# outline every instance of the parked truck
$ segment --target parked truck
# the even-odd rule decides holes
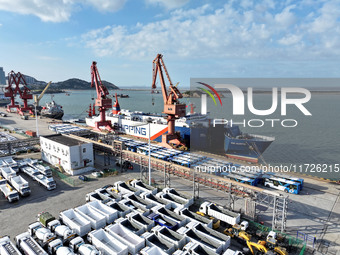
[[[115,202],[111,201],[106,204],[106,205],[117,211],[117,219],[119,218],[123,218],[132,211],[132,209],[120,203]]]
[[[219,254],[221,254],[223,250],[223,243],[220,242],[220,241],[208,236],[207,235],[200,232],[196,232],[192,229],[188,229],[183,227],[177,231],[181,234],[185,234],[190,242],[192,242],[196,244],[199,244],[209,249],[213,252],[215,252]]]
[[[15,171],[10,167],[2,167],[1,169],[1,173],[4,178],[8,181],[10,181],[11,177],[13,177],[17,176],[16,171]]]
[[[169,254],[171,254],[175,252],[176,248],[174,244],[168,241],[163,238],[158,236],[153,233],[145,232],[142,236],[146,241],[146,245],[151,246],[149,247],[155,246],[159,248],[165,252]]]
[[[187,208],[183,208],[183,209],[179,211],[179,215],[184,216],[182,217],[186,217],[192,222],[194,222],[198,224],[203,224],[210,228],[214,227],[213,226],[213,220],[197,214],[197,213],[192,212],[188,209]]]
[[[23,232],[25,233],[20,234],[15,237],[15,242],[20,251],[27,255],[48,255],[48,254],[33,238],[28,232]]]
[[[52,255],[75,255],[75,254],[71,248],[63,246],[63,244],[61,240],[60,239],[56,239],[48,243],[47,249],[49,254]]]
[[[144,216],[149,214],[150,212],[150,210],[148,209],[143,205],[134,201],[132,201],[128,199],[124,199],[120,201],[119,202],[119,203],[124,205],[131,209],[132,211],[136,213],[140,213],[144,215]]]
[[[140,236],[147,231],[143,225],[129,219],[125,218],[120,218],[118,219],[117,219],[116,223],[121,225],[122,226],[126,228],[135,234],[139,236]]]
[[[95,190],[96,193],[98,193],[102,194],[111,199],[118,202],[119,201],[122,199],[122,194],[119,193],[113,186],[114,185],[108,185],[101,188]]]
[[[152,231],[159,237],[161,237],[169,242],[174,244],[176,249],[182,249],[186,243],[186,239],[185,235],[180,234],[165,227],[159,226],[157,226],[152,229]]]
[[[118,218],[118,211],[107,205],[97,201],[93,201],[86,204],[95,210],[99,211],[99,212],[105,216],[106,222],[108,224],[112,223],[116,219]]]
[[[162,192],[160,192],[156,194],[156,196],[163,199],[169,203],[172,203],[172,206],[178,210],[182,209],[183,208],[187,208],[188,206],[188,201],[178,197],[171,194],[166,193]]]
[[[2,160],[7,166],[11,168],[17,173],[19,170],[18,164],[15,160],[14,161],[12,157],[5,157],[7,158],[3,158]]]
[[[64,224],[68,226],[71,229],[78,235],[83,236],[87,234],[91,231],[91,222],[86,219],[79,214],[79,213],[72,209],[70,209],[60,213],[60,218]]]
[[[120,193],[124,195],[125,194],[134,194],[139,195],[141,192],[142,191],[138,189],[129,185],[124,182],[120,181],[114,183],[114,188],[120,192]]]
[[[199,224],[195,226],[193,230],[196,232],[199,232],[206,235],[208,237],[213,238],[222,243],[223,248],[222,246],[223,251],[230,247],[230,239],[232,239],[228,236],[201,224]]]
[[[157,213],[151,213],[146,217],[152,220],[156,223],[161,226],[164,226],[175,231],[177,230],[179,226],[177,222],[169,218],[164,216],[164,215]]]
[[[86,193],[85,200],[86,202],[97,201],[101,202],[105,204],[111,201],[115,201],[114,200],[110,198],[110,197],[100,193],[95,192],[91,192],[87,194]]]
[[[170,210],[163,207],[158,207],[157,209],[153,210],[156,213],[161,214],[166,217],[174,221],[178,224],[178,228],[179,227],[186,225],[189,221],[188,218],[182,216]]]
[[[146,200],[140,197],[135,195],[136,194],[128,194],[124,196],[126,200],[127,199],[131,201],[133,201],[139,204],[143,207],[147,209],[149,209],[155,206],[155,204],[147,202]]]
[[[193,197],[187,196],[183,194],[178,192],[173,188],[164,188],[163,191],[164,193],[171,194],[175,197],[182,199],[187,201],[188,205],[188,207],[192,205],[194,202],[194,201]]]
[[[34,166],[39,172],[47,177],[52,177],[52,171],[49,166],[44,166],[40,164],[35,164]]]
[[[1,238],[0,239],[0,255],[22,255],[22,254],[17,248],[11,241],[9,237],[10,236],[5,236]]]
[[[142,191],[142,192],[146,192],[150,193],[154,195],[157,193],[157,188],[154,187],[146,184],[144,183],[140,180],[133,180],[129,182],[130,185]]]
[[[38,170],[33,168],[29,166],[25,166],[21,168],[22,172],[23,172],[29,176],[34,180],[36,180],[35,177],[40,174]]]
[[[108,226],[104,229],[109,233],[116,239],[128,246],[129,253],[132,254],[137,254],[141,249],[145,247],[145,240],[120,224],[114,224],[109,226]]]
[[[149,203],[154,204],[157,206],[161,206],[167,208],[167,209],[171,209],[172,207],[172,203],[170,203],[167,201],[161,198],[157,197],[151,193],[147,192],[144,192],[139,195],[139,196]]]
[[[239,224],[240,220],[240,214],[226,209],[221,208],[212,203],[208,202],[203,202],[200,207],[199,209],[199,213],[200,212],[213,217],[227,223],[231,225],[238,224]]]
[[[84,241],[81,237],[76,237],[70,241],[69,246],[74,252],[80,255],[101,255],[102,253],[95,247],[93,245],[87,244]]]
[[[21,196],[27,196],[31,194],[31,191],[28,183],[23,177],[19,176],[13,176],[10,178],[10,182],[12,186],[16,189]]]
[[[55,234],[51,232],[51,230],[43,226],[42,226],[40,222],[34,222],[28,226],[28,232],[32,237],[36,239],[39,244],[44,248],[46,247],[48,243],[57,238]]]
[[[59,220],[55,219],[51,214],[47,212],[42,212],[44,213],[38,214],[38,222],[39,222],[45,227],[46,227],[56,234],[57,237],[61,239],[63,243],[69,242],[71,240],[75,237],[75,235],[74,231],[69,228],[68,226],[64,225],[61,224]]]
[[[40,185],[44,186],[47,190],[52,190],[57,188],[56,183],[52,177],[46,177],[46,176],[42,174],[35,175],[35,179]]]
[[[106,219],[105,215],[99,212],[99,211],[87,204],[75,208],[75,211],[79,213],[82,217],[89,221],[91,224],[92,229],[97,229],[105,227],[106,223]]]
[[[155,246],[148,246],[144,248],[140,251],[140,254],[143,255],[168,255],[168,253],[164,251],[160,248]]]
[[[102,229],[98,229],[100,230],[95,230],[89,233],[87,238],[89,242],[90,243],[94,245],[98,249],[102,251],[104,255],[127,255],[128,253],[128,248],[127,246],[116,239],[111,235],[107,232]]]
[[[199,255],[217,255],[221,253],[217,253],[203,245],[199,244],[200,243],[189,242],[184,248],[184,250],[186,250],[190,253],[188,254]],[[224,253],[222,254],[224,255]]]
[[[151,229],[155,226],[155,222],[152,220],[146,217],[139,213],[135,213],[133,212],[129,214],[126,217],[132,221],[136,222],[137,223],[142,225],[145,229],[145,231],[151,231]]]
[[[18,192],[11,187],[12,186],[8,184],[6,180],[2,179],[4,180],[0,180],[0,189],[4,196],[10,203],[19,200],[19,196]]]

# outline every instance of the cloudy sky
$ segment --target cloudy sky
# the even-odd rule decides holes
[[[4,67],[6,73],[12,70],[34,76],[40,80],[47,80],[59,81],[74,77],[90,80],[90,64],[95,59],[102,78],[121,86],[151,86],[152,76],[152,61],[158,53],[162,53],[172,80],[185,86],[189,85],[189,77],[339,77],[340,47],[340,0],[334,0],[253,0],[82,0],[0,0],[0,66]]]

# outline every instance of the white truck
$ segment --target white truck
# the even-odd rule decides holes
[[[10,236],[5,236],[1,238],[0,239],[0,255],[22,255],[22,254],[11,241],[9,237]]]
[[[144,248],[140,251],[140,254],[143,255],[167,255],[168,253],[164,251],[160,248],[155,246],[148,246]]]
[[[147,232],[142,235],[142,236],[146,241],[146,245],[151,247],[154,246],[158,247],[159,248],[165,252],[169,254],[173,254],[174,253],[176,249],[175,245],[162,237],[160,237],[152,233]]]
[[[116,223],[116,224],[111,225],[106,227],[105,230],[109,233],[116,239],[128,246],[129,253],[132,254],[137,254],[141,249],[145,247],[145,240],[128,229],[121,225]]]
[[[84,241],[81,237],[76,237],[70,241],[69,246],[73,251],[80,255],[101,255],[102,253],[95,247],[93,245],[87,244]]]
[[[193,197],[187,196],[183,194],[178,192],[173,188],[165,188],[164,187],[163,192],[167,194],[172,194],[173,196],[187,201],[188,205],[188,207],[192,205],[194,202],[194,201]]]
[[[31,236],[28,232],[23,232],[25,233],[20,234],[15,237],[15,242],[20,251],[27,255],[48,255],[48,254]]]
[[[178,214],[170,210],[163,207],[159,207],[151,210],[154,210],[152,211],[158,214],[161,214],[166,217],[174,221],[178,224],[178,228],[179,227],[186,225],[190,220],[189,219]]]
[[[87,237],[88,241],[92,244],[98,249],[102,251],[104,255],[127,255],[128,253],[128,248],[127,246],[116,239],[111,235],[107,232],[102,229],[98,230],[95,230],[89,233]]]
[[[15,171],[10,167],[2,167],[1,169],[1,173],[4,178],[8,181],[10,181],[11,177],[13,177],[17,176],[16,171]]]
[[[201,224],[199,224],[195,226],[194,229],[195,232],[199,232],[206,235],[208,237],[213,238],[221,243],[223,251],[230,247],[231,237],[219,232]]]
[[[200,207],[199,210],[199,212],[201,212],[205,214],[213,217],[227,223],[231,225],[239,224],[241,215],[232,211],[225,209],[219,207],[212,203],[208,202],[203,202]]]
[[[63,246],[63,244],[61,240],[59,239],[55,239],[48,244],[47,249],[49,254],[54,255],[75,255],[75,254],[71,248]]]
[[[87,234],[91,231],[91,222],[86,219],[79,214],[79,213],[72,209],[70,209],[60,213],[60,218],[64,224],[74,231],[77,235],[81,236],[85,236]]]
[[[132,209],[122,204],[115,202],[111,201],[106,204],[106,205],[117,211],[118,214],[117,219],[119,218],[123,218],[132,211]]]
[[[107,185],[103,187],[95,190],[96,193],[99,193],[104,195],[108,197],[117,202],[121,200],[122,196],[123,195],[119,193],[119,191],[114,188],[113,185]]]
[[[188,254],[199,255],[216,255],[220,254],[213,251],[205,246],[198,243],[190,242],[186,245],[185,244],[184,250],[188,251],[190,253]],[[222,254],[224,255],[224,253]]]
[[[155,204],[154,203],[150,203],[148,202],[144,199],[134,194],[128,194],[124,196],[124,198],[134,202],[147,209],[149,209],[155,206]]]
[[[7,200],[11,203],[12,202],[17,201],[19,200],[19,196],[18,192],[11,187],[7,182],[7,181],[3,179],[1,180],[0,181],[0,189],[3,194]]]
[[[3,158],[2,160],[7,166],[12,168],[16,173],[19,171],[18,163],[14,160],[13,159],[12,157],[5,157],[7,158]]]
[[[121,225],[122,226],[126,228],[135,234],[139,236],[140,236],[147,231],[146,230],[145,227],[141,224],[138,223],[134,221],[132,221],[126,218],[121,218],[117,219],[116,223]]]
[[[48,243],[55,239],[56,239],[56,235],[53,233],[52,233],[50,229],[46,228],[39,222],[37,222],[30,224],[28,227],[28,232],[32,237],[36,239],[39,244],[44,248],[46,247]]]
[[[184,216],[182,217],[186,217],[192,222],[194,222],[198,224],[203,224],[210,228],[213,228],[213,220],[211,219],[209,219],[196,213],[192,212],[188,209],[187,208],[183,208],[183,209],[179,211],[179,215]]]
[[[146,184],[144,183],[140,180],[132,180],[130,183],[130,185],[142,191],[142,192],[146,192],[150,193],[154,195],[157,193],[157,188],[154,187]]]
[[[172,203],[172,207],[177,209],[178,210],[182,209],[183,208],[187,208],[189,205],[188,201],[184,199],[178,197],[168,193],[160,192],[155,195],[160,198],[161,198],[169,203]]]
[[[71,240],[75,237],[75,232],[68,227],[69,226],[63,225],[59,222],[61,221],[55,219],[51,214],[47,212],[43,212],[43,213],[38,214],[38,218],[37,221],[39,222],[45,227],[49,229],[56,234],[57,237],[61,239],[63,243],[69,242]]]
[[[125,194],[132,194],[139,195],[141,192],[142,191],[138,189],[129,185],[122,181],[119,181],[114,183],[114,188],[120,192],[120,193],[124,195]]]
[[[43,186],[48,190],[52,190],[57,188],[56,183],[52,177],[46,177],[46,176],[42,174],[39,174],[34,177],[37,182],[41,185]]]
[[[113,222],[118,218],[118,211],[109,206],[98,201],[94,201],[87,203],[87,205],[94,209],[98,211],[105,216],[106,219],[106,223],[109,224]]]
[[[49,166],[44,166],[40,164],[35,164],[34,166],[39,172],[47,177],[52,177],[52,171]]]
[[[104,203],[104,204],[109,202],[112,201],[113,201],[110,197],[100,193],[95,192],[91,192],[87,194],[86,193],[85,200],[86,202],[97,201]]]
[[[79,213],[82,217],[91,222],[91,225],[92,229],[97,229],[102,228],[106,226],[106,216],[94,208],[87,204],[75,208],[75,211]]]
[[[156,226],[151,230],[159,237],[161,237],[169,242],[174,244],[176,249],[182,249],[186,243],[187,242],[186,239],[185,235],[180,234],[165,227],[160,226]]]
[[[137,223],[138,224],[142,225],[144,227],[145,231],[151,231],[151,229],[155,226],[155,222],[152,220],[146,217],[141,214],[133,212],[129,214],[126,217],[130,220]]]
[[[21,196],[27,196],[31,194],[31,190],[28,183],[23,177],[19,176],[14,176],[10,177],[10,182],[12,186],[16,189]]]
[[[172,207],[172,203],[169,203],[169,202],[162,199],[148,192],[144,192],[139,195],[139,196],[149,203],[154,204],[157,206],[161,206],[167,208],[167,209],[171,209]]]
[[[40,174],[38,170],[33,168],[29,166],[25,166],[21,168],[22,172],[23,172],[29,176],[34,180],[35,180],[35,177]]]

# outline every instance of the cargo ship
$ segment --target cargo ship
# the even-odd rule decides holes
[[[45,104],[46,105],[39,110],[40,115],[44,117],[55,119],[62,119],[64,112],[61,105],[58,104],[53,100]]]
[[[204,114],[194,113],[178,119],[175,122],[175,131],[180,133],[181,138],[194,150],[198,149],[204,151],[221,154],[230,158],[257,163],[262,154],[275,139],[273,137],[242,133],[238,126],[220,125],[222,127],[212,127],[208,114]],[[115,130],[121,133],[133,136],[137,138],[141,138],[148,139],[150,134],[150,139],[161,143],[162,135],[168,133],[168,127],[165,115],[146,113],[139,111],[119,110],[118,114],[110,112],[106,112],[106,119],[110,120]],[[86,126],[94,127],[96,122],[100,120],[99,115],[85,118]],[[189,139],[192,134],[192,140]],[[149,129],[150,122],[150,131]]]

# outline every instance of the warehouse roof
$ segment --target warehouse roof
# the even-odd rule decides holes
[[[59,134],[55,134],[57,135],[53,135],[43,136],[43,137],[61,144],[68,146],[74,146],[86,143],[84,142],[79,140],[66,136]]]

